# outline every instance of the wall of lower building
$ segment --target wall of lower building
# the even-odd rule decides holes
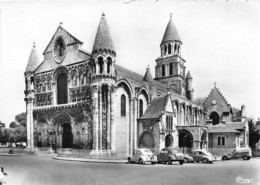
[[[115,135],[111,137],[115,137],[115,150],[118,155],[128,155],[129,145],[129,136],[130,116],[130,106],[129,102],[130,100],[129,96],[125,90],[122,88],[120,87],[116,90],[114,107],[112,108],[114,112],[111,114],[114,114],[115,134]],[[126,114],[125,116],[121,116],[121,96],[124,95],[125,95],[126,99]]]

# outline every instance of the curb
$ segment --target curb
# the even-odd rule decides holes
[[[53,157],[53,159],[58,160],[74,161],[83,162],[99,163],[107,163],[122,164],[127,164],[127,160],[110,160],[94,159],[90,159],[74,158],[58,157]]]

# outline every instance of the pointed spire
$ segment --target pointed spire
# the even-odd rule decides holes
[[[180,41],[181,43],[181,40],[176,27],[172,19],[172,14],[170,14],[170,19],[166,28],[161,44],[162,44],[169,41]]]
[[[186,76],[186,79],[193,79],[193,78],[190,73],[190,72],[189,70]]]
[[[108,25],[106,20],[105,15],[106,14],[102,13],[102,17],[98,27],[94,43],[92,53],[94,53],[100,50],[105,50],[113,52],[114,54],[116,53],[114,47],[112,39],[110,33]]]
[[[33,47],[28,61],[26,69],[25,73],[26,72],[34,72],[36,68],[37,68],[40,63],[40,59],[38,53],[36,49],[35,42],[33,43]]]
[[[153,81],[153,78],[150,70],[149,65],[148,65],[145,75],[143,79],[143,81],[148,82],[148,83]]]

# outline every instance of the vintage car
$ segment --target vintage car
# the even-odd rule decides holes
[[[158,163],[172,164],[173,161],[178,161],[180,165],[183,165],[184,161],[184,154],[178,150],[177,149],[169,148],[166,148],[162,149],[160,153],[157,155],[157,159]]]
[[[195,151],[191,152],[192,153],[188,155],[192,157],[194,161],[198,162],[202,161],[202,163],[213,163],[213,161],[217,158],[214,155],[209,152],[205,150],[193,150]]]
[[[191,156],[187,155],[184,155],[184,163],[193,163],[194,161],[194,160]]]
[[[252,153],[251,148],[241,148],[233,150],[231,153],[224,154],[222,157],[222,160],[227,160],[239,158],[243,158],[243,160],[248,160],[252,157]]]
[[[150,163],[154,165],[157,161],[156,155],[155,157],[154,155],[150,149],[137,149],[132,153],[134,154],[130,157],[128,157],[128,161],[129,163],[133,163],[146,164],[148,162],[152,162]]]

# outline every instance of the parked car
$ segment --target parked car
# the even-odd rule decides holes
[[[231,153],[224,154],[222,157],[222,160],[228,160],[238,158],[243,158],[243,160],[248,160],[252,157],[252,153],[251,148],[241,148],[233,150]]]
[[[188,155],[184,155],[184,163],[193,163],[194,161],[193,157],[192,157]]]
[[[183,165],[184,161],[184,154],[178,150],[177,149],[169,148],[165,148],[161,150],[161,151],[157,156],[158,163],[172,164],[173,161],[178,161],[180,165]]]
[[[156,155],[155,157],[154,155],[150,149],[136,149],[133,153],[132,157],[128,157],[128,162],[131,163],[135,163],[144,164],[148,162],[151,162],[151,164],[155,164],[157,161]]]
[[[217,158],[214,155],[209,152],[205,150],[195,150],[188,156],[191,156],[192,157],[194,161],[198,162],[202,161],[202,163],[213,163],[213,161]]]

